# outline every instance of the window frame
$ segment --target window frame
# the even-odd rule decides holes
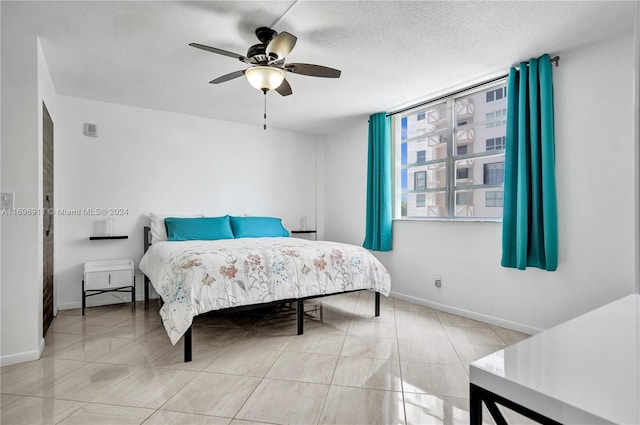
[[[504,191],[502,190],[489,190],[485,192],[485,207],[490,208],[503,208],[504,195]],[[499,200],[500,205],[488,205],[488,201],[493,201],[497,204]],[[498,193],[501,193],[500,197],[497,197]],[[493,197],[489,197],[490,193]]]
[[[483,185],[495,185],[500,184],[501,186],[504,182],[504,161],[500,162],[488,162],[483,164]],[[498,183],[486,183],[486,181],[492,179],[487,177],[490,177],[494,178],[499,175],[502,177],[495,179],[501,181]],[[502,164],[502,168],[494,167],[499,164]],[[502,174],[498,173],[498,171],[502,171]]]
[[[392,140],[394,156],[394,179],[393,183],[394,215],[394,220],[457,221],[502,221],[502,216],[456,216],[456,191],[481,189],[494,190],[503,190],[503,184],[487,184],[483,182],[478,184],[466,184],[456,185],[457,176],[455,165],[457,161],[468,159],[477,159],[504,158],[504,149],[498,149],[475,153],[458,155],[455,137],[456,129],[486,125],[489,121],[476,121],[459,126],[455,118],[455,101],[483,92],[499,89],[503,90],[503,99],[506,95],[507,76],[493,81],[464,90],[457,91],[447,96],[440,97],[432,101],[423,103],[413,108],[398,112],[392,121],[393,135]],[[444,186],[430,188],[428,183],[425,179],[426,189],[416,189],[415,180],[413,189],[406,188],[406,195],[421,193],[431,193],[444,192],[446,197],[445,212],[444,216],[402,216],[402,192],[401,171],[403,167],[409,168],[411,164],[401,164],[401,136],[402,118],[419,115],[432,108],[437,109],[443,106],[447,115],[446,131],[436,131],[444,138],[447,145],[447,155],[445,159],[425,161],[427,165],[434,163],[444,162],[446,167],[446,182]],[[498,117],[501,123],[506,119],[506,115]],[[498,122],[494,115],[492,123]],[[403,140],[406,144],[413,138]]]
[[[499,136],[491,138],[485,139],[485,150],[488,151],[500,151],[504,150],[506,143],[506,136]],[[490,140],[492,144],[492,146],[493,147],[489,148],[489,144]]]
[[[456,206],[461,205],[469,205],[469,198],[473,197],[471,192],[467,191],[455,191],[455,200]],[[462,203],[461,200],[465,200]]]
[[[469,178],[469,172],[470,168],[468,167],[462,167],[464,168],[460,168],[456,169],[456,180],[470,179]]]
[[[422,190],[422,191],[426,190],[428,186],[427,181],[427,174],[426,170],[418,170],[420,171],[416,171],[413,173],[414,181],[414,190]],[[423,180],[424,184],[424,187],[418,187],[418,180]],[[423,176],[425,177],[422,179],[418,179],[418,175]]]

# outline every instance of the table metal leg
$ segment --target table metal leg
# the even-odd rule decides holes
[[[508,425],[497,404],[512,410],[541,424],[548,425],[561,425],[560,423],[513,401],[471,383],[470,386],[470,425],[482,425],[482,416],[483,404],[487,407],[492,418],[496,425]]]
[[[477,386],[473,384],[470,384],[470,425],[482,425],[482,400]]]

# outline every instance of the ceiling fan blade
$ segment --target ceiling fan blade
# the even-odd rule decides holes
[[[292,63],[288,64],[285,64],[284,68],[285,70],[293,73],[298,74],[317,77],[330,78],[339,78],[341,74],[340,70],[323,66],[311,64],[297,63]]]
[[[243,61],[247,58],[243,56],[235,53],[220,49],[204,45],[197,43],[190,43],[189,46],[190,46],[210,52],[230,57]]]
[[[245,70],[239,70],[219,77],[211,81],[210,80],[210,84],[218,84],[243,76],[245,72]]]
[[[290,85],[289,84],[285,78],[282,83],[279,87],[275,89],[279,94],[283,96],[287,96],[292,94],[292,90]]]
[[[267,46],[266,52],[269,57],[273,59],[280,59],[285,57],[291,52],[295,45],[298,38],[287,32],[282,32],[272,39]]]

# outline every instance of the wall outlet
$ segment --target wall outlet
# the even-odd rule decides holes
[[[442,286],[442,277],[440,275],[436,275],[435,278],[435,285],[438,289],[439,288]]]
[[[98,137],[97,134],[97,124],[89,123],[84,123],[83,128],[83,134],[88,137]]]
[[[15,193],[13,192],[2,192],[1,195],[1,209],[13,209],[14,207]]]

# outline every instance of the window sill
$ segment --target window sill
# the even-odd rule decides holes
[[[502,223],[502,218],[484,218],[480,217],[476,218],[453,218],[453,219],[434,217],[425,217],[423,218],[393,218],[392,220],[395,222],[441,222],[477,222],[498,223]]]

